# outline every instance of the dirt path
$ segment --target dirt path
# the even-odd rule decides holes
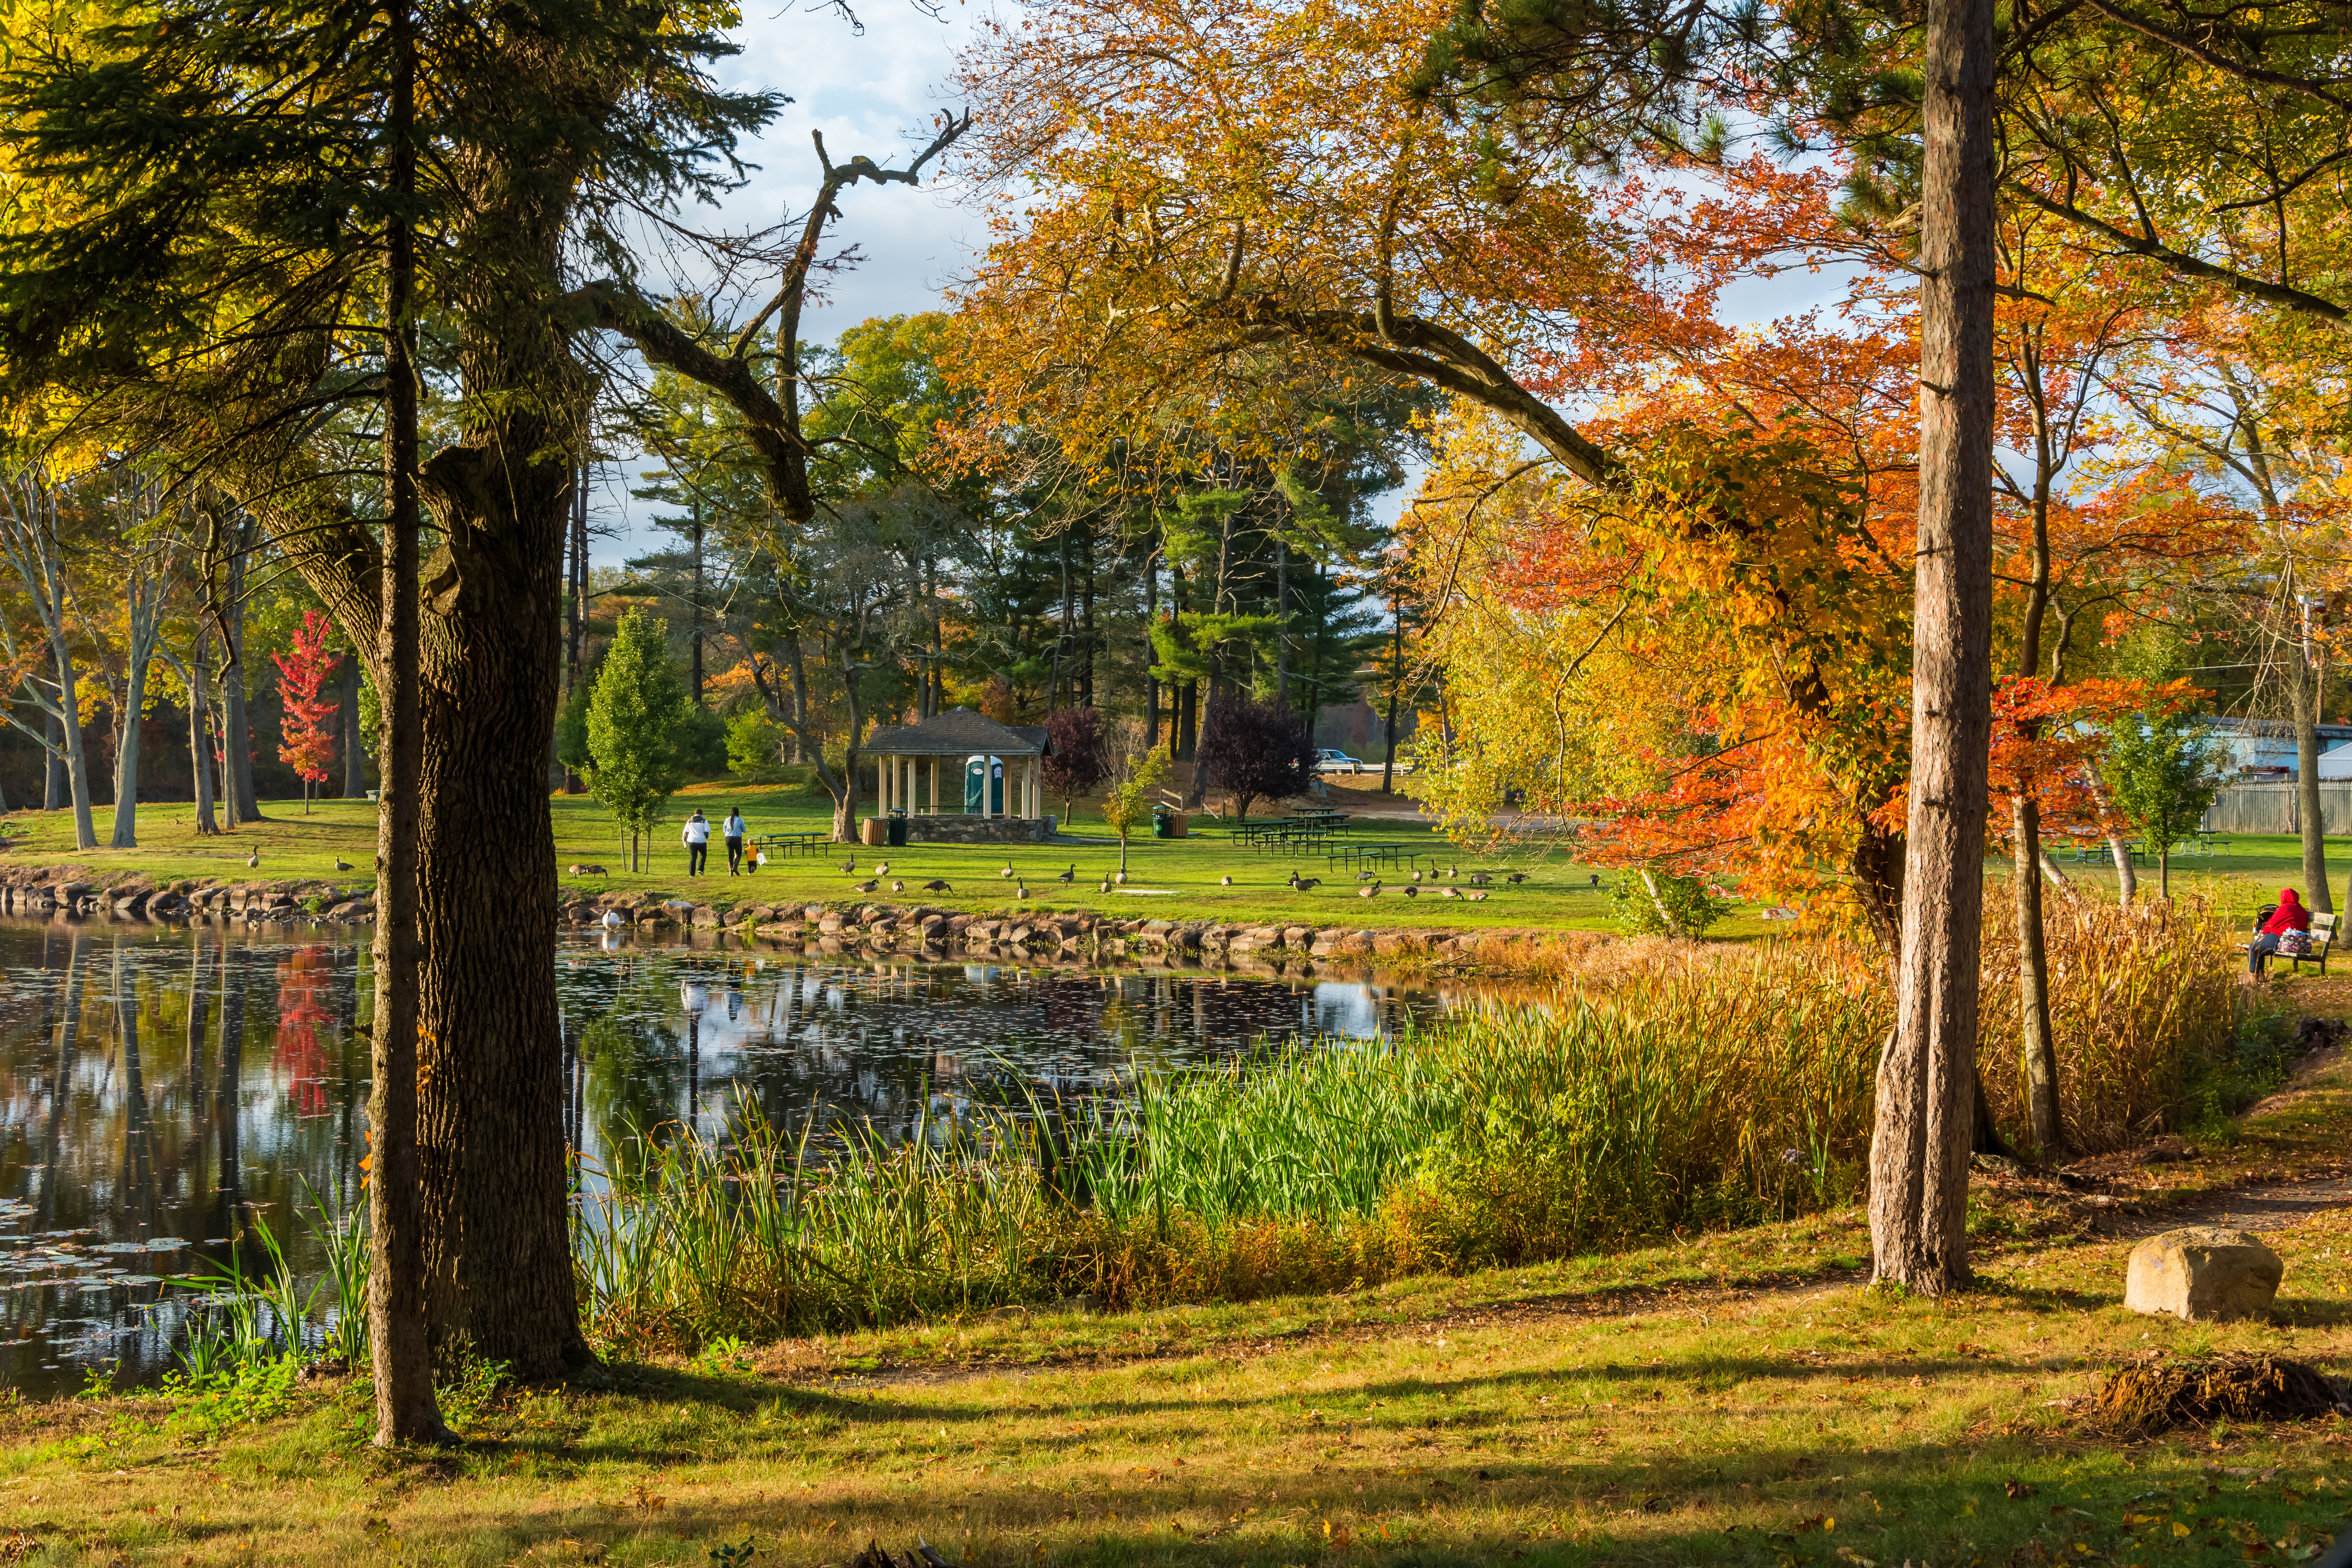
[[[2315,1214],[2352,1206],[2352,1178],[2337,1177],[2302,1183],[2242,1188],[2168,1209],[2159,1214],[2126,1215],[2114,1222],[2113,1234],[2137,1239],[2188,1225],[2221,1225],[2253,1232],[2282,1229]]]

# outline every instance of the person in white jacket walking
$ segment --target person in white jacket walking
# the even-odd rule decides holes
[[[711,825],[698,807],[686,821],[682,832],[682,842],[689,851],[688,876],[700,875],[706,867]]]

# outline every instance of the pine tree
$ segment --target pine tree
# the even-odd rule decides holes
[[[688,721],[687,695],[668,660],[667,624],[645,609],[634,608],[624,614],[596,679],[587,717],[587,739],[592,765],[589,780],[593,793],[612,813],[625,836],[631,871],[637,869],[639,839],[660,822],[669,797],[686,779],[681,752]]]

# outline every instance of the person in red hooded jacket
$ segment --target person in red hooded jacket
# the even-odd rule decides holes
[[[2263,976],[2267,958],[2279,951],[2281,937],[2288,932],[2307,932],[2311,925],[2311,911],[2300,902],[2298,891],[2290,887],[2283,889],[2278,902],[2259,919],[2256,935],[2248,949],[2251,973],[2257,977]]]

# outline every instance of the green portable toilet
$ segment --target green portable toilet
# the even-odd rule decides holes
[[[969,814],[982,814],[983,787],[992,787],[992,794],[988,811],[989,815],[1001,816],[1004,814],[1004,783],[1003,760],[994,757],[974,756],[967,761],[964,810]]]

